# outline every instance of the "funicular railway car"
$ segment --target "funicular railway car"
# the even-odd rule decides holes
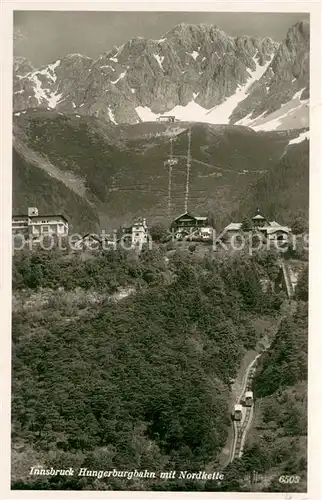
[[[253,392],[251,391],[246,391],[245,396],[245,406],[250,407],[252,406],[254,401],[253,396]]]
[[[233,419],[237,421],[240,421],[242,418],[242,405],[240,404],[236,404],[234,407],[233,415]]]

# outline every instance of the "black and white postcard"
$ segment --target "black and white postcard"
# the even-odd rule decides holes
[[[172,498],[188,492],[192,498],[249,498],[318,499],[317,483],[318,416],[319,366],[313,363],[320,330],[312,315],[318,314],[318,259],[311,253],[321,225],[318,185],[320,179],[318,109],[322,91],[319,76],[321,40],[320,9],[317,3],[259,4],[231,8],[215,2],[202,8],[169,3],[162,6],[127,4],[17,4],[7,4],[4,42],[14,54],[4,57],[3,115],[3,153],[10,159],[2,162],[3,222],[3,284],[7,286],[3,338],[7,352],[8,436],[7,498],[42,498],[45,490],[63,497],[65,491],[83,499],[98,491],[108,499],[118,492],[144,498]]]

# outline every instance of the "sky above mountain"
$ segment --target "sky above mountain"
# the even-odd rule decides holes
[[[27,57],[36,67],[73,52],[81,53],[90,57],[96,57],[114,46],[118,46],[135,36],[141,36],[147,38],[158,38],[178,23],[202,23],[213,24],[231,36],[246,35],[261,37],[269,36],[277,41],[283,40],[289,27],[300,20],[309,19],[309,15],[301,13],[251,13],[195,12],[149,12],[73,11],[14,11],[14,55]]]

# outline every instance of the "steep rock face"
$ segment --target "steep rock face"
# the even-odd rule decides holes
[[[19,56],[13,58],[13,71],[14,77],[16,74],[21,75],[22,75],[26,74],[30,72],[34,69],[30,61],[29,62],[26,58]]]
[[[308,98],[309,64],[309,23],[298,23],[289,30],[285,42],[279,45],[269,38],[260,39],[248,36],[230,37],[215,26],[181,24],[168,31],[160,40],[149,40],[139,37],[135,37],[120,47],[114,47],[94,60],[78,54],[71,54],[40,69],[27,71],[28,65],[15,65],[14,94],[14,110],[20,112],[28,108],[49,108],[64,113],[73,113],[77,116],[91,115],[115,124],[127,123],[132,124],[142,121],[155,121],[158,115],[170,112],[182,120],[199,121],[210,123],[235,123],[252,126],[252,121],[261,115],[272,113],[290,100],[301,90],[293,107],[302,106],[302,100]],[[292,115],[285,128],[296,125]],[[307,126],[306,114],[299,126]]]
[[[256,63],[262,66],[271,58],[277,47],[276,43],[269,39],[262,40],[247,36],[234,38],[230,37],[214,26],[180,24],[168,32],[159,40],[148,40],[138,37],[134,38],[119,48],[115,47],[94,61],[78,54],[73,54],[37,70],[22,73],[16,78],[14,90],[14,110],[18,111],[30,107],[55,108],[63,112],[74,111],[80,114],[91,114],[116,123],[126,122],[133,123],[140,121],[135,109],[137,106],[148,107],[155,113],[165,112],[178,105],[184,106],[193,100],[208,109],[222,102],[236,91],[237,86],[244,84],[249,76],[249,71],[255,71]],[[20,73],[20,67],[15,67],[16,74]]]
[[[251,120],[265,113],[265,115],[274,112],[287,102],[292,100],[297,93],[300,100],[305,102],[309,97],[309,22],[302,21],[290,28],[288,32],[285,40],[279,47],[271,63],[264,74],[258,81],[254,83],[247,97],[237,106],[232,115],[230,122],[235,123],[247,116]]]
[[[81,55],[77,54],[71,54],[62,59],[37,70],[31,71],[26,74],[21,76],[17,74],[18,77],[15,83],[13,94],[13,105],[15,110],[25,109],[31,107],[44,107],[55,108],[58,102],[64,102],[64,106],[66,110],[74,108],[73,103],[75,98],[85,90],[83,84],[88,79],[88,74],[92,60]]]

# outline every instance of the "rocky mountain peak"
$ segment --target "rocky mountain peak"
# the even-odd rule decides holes
[[[94,60],[80,54],[70,54],[37,70],[30,71],[14,81],[14,109],[18,111],[31,107],[48,107],[63,112],[73,112],[78,115],[93,115],[114,123],[136,123],[140,121],[153,120],[161,113],[184,113],[185,108],[195,120],[198,113],[203,121],[214,123],[227,123],[230,119],[234,124],[252,111],[256,114],[266,110],[267,98],[271,100],[268,108],[273,108],[274,94],[278,93],[280,102],[284,101],[308,84],[308,45],[309,27],[307,23],[298,23],[290,29],[283,43],[278,44],[269,37],[259,38],[246,35],[231,37],[214,25],[179,23],[157,40],[134,37],[119,47],[114,47]],[[18,63],[13,70],[20,71]]]
[[[248,124],[261,116],[263,125],[263,121],[266,115],[274,113],[276,118],[280,109],[287,105],[284,111],[285,116],[289,115],[288,123],[296,118],[294,114],[294,110],[298,111],[301,110],[302,118],[300,122],[297,119],[298,124],[304,127],[308,125],[309,72],[309,22],[302,21],[297,23],[289,29],[283,42],[279,44],[274,57],[271,63],[264,74],[253,86],[246,99],[237,106],[232,116],[232,122],[237,123]],[[282,109],[280,114],[283,115]],[[247,116],[246,121],[243,119]]]
[[[19,56],[15,56],[13,59],[13,71],[15,76],[19,75],[20,76],[24,75],[34,70],[34,68],[32,64],[29,60],[24,57]]]
[[[298,22],[291,27],[288,31],[286,36],[286,40],[285,42],[287,46],[290,46],[293,42],[293,44],[298,43],[307,43],[309,42],[310,34],[310,26],[308,21],[303,20]]]

